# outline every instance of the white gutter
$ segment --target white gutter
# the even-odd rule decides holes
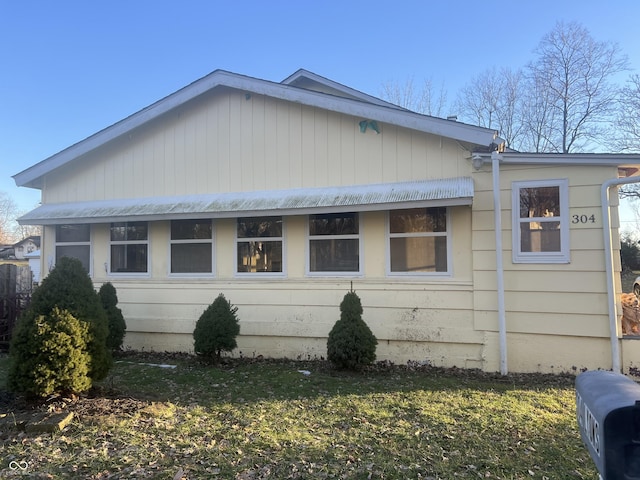
[[[612,370],[617,373],[621,373],[621,367],[620,348],[618,334],[618,328],[613,270],[614,263],[612,243],[609,191],[610,193],[610,187],[640,182],[640,178],[636,177],[629,177],[625,178],[613,178],[603,183],[601,189],[601,198],[603,225],[605,264],[607,282],[608,304],[612,362]]]
[[[503,253],[502,236],[502,228],[501,215],[502,211],[500,197],[500,177],[499,166],[502,156],[497,151],[493,151],[491,155],[492,165],[493,189],[496,255],[497,296],[498,306],[498,320],[499,334],[500,356],[500,371],[502,375],[508,375],[507,360],[507,346],[504,283]]]

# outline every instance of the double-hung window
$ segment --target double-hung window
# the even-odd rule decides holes
[[[242,274],[279,274],[283,273],[283,220],[279,215],[272,217],[249,217],[237,219],[237,273]]]
[[[117,223],[112,223],[110,229],[110,273],[148,273],[148,250],[149,246],[148,237],[148,227],[147,222],[121,222]]]
[[[449,273],[448,218],[446,207],[435,207],[433,208],[422,208],[393,210],[389,212],[389,273],[393,275],[411,275],[444,274]]]
[[[330,214],[318,214],[309,216],[309,274],[361,274],[360,249],[359,218],[358,213],[332,213]]]
[[[171,222],[171,249],[170,270],[171,274],[209,274],[213,273],[213,225],[211,219],[190,219],[186,220],[176,220]]]
[[[568,179],[555,180],[513,182],[512,186],[513,192],[512,208],[513,216],[513,263],[569,263],[569,254]]]
[[[91,273],[90,266],[90,224],[65,224],[65,225],[56,225],[55,248],[56,263],[62,257],[78,258],[87,272]]]

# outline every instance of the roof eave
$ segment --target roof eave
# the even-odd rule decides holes
[[[572,153],[568,154],[554,153],[538,153],[508,152],[500,154],[500,164],[541,165],[571,165],[594,166],[618,166],[630,164],[640,164],[640,154],[610,153]],[[491,153],[481,152],[483,153],[474,153],[472,157],[480,157],[484,163],[491,163]]]

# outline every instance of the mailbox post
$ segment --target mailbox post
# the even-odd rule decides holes
[[[623,375],[607,371],[590,371],[580,374],[576,379],[576,397],[577,419],[581,437],[603,480],[640,480],[640,385]]]

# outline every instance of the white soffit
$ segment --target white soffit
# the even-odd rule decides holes
[[[169,197],[155,197],[52,204],[42,205],[18,219],[21,225],[49,225],[65,223],[102,223],[120,221],[145,221],[190,218],[233,218],[242,216],[293,215],[354,211],[364,211],[437,206],[471,205],[474,193],[474,186],[471,177],[454,178],[367,185],[283,190],[205,194]]]

